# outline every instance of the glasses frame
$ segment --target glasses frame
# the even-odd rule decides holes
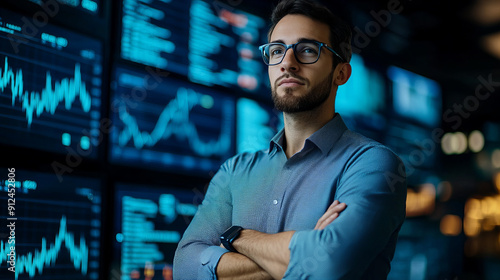
[[[315,40],[302,40],[296,43],[287,45],[287,44],[277,42],[269,43],[259,46],[260,51],[265,64],[269,66],[273,66],[282,63],[283,60],[286,55],[286,54],[289,49],[293,49],[294,56],[297,61],[298,62],[302,64],[312,64],[316,63],[319,59],[321,55],[321,51],[322,47],[324,47],[330,51],[338,57],[341,61],[341,62],[345,62],[345,61],[338,53],[325,43],[320,42]],[[313,62],[301,62],[299,58],[297,57],[296,46],[301,43],[314,43],[318,45],[319,46],[319,50],[317,59]],[[265,48],[270,45],[277,45],[275,44],[285,47],[285,51],[279,62],[277,63],[270,64],[269,62],[266,62],[265,53]]]

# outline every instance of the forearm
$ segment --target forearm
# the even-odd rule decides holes
[[[266,271],[275,279],[282,279],[287,269],[290,258],[290,251],[288,247],[294,231],[283,232],[275,234],[267,234],[252,230],[242,230],[240,235],[233,244],[233,245],[238,252],[246,256]]]
[[[233,279],[242,280],[272,280],[273,278],[264,270],[257,264],[253,261],[247,257],[243,255],[238,253],[229,252],[222,255],[216,268],[217,280],[229,280]]]

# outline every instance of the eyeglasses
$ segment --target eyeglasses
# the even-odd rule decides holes
[[[298,62],[304,64],[312,64],[318,61],[321,53],[321,48],[324,47],[329,50],[333,53],[343,62],[345,61],[339,54],[330,47],[327,44],[312,40],[303,40],[294,44],[287,45],[282,43],[271,43],[265,44],[259,47],[264,61],[267,65],[271,66],[275,65],[280,64],[285,56],[288,49],[292,48],[295,57]]]

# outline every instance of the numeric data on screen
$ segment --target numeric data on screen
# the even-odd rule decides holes
[[[265,66],[261,60],[258,48],[265,40],[266,30],[266,21],[260,17],[219,1],[192,0],[188,1],[153,1],[123,0],[122,17],[121,53],[123,59],[174,72],[188,77],[190,81],[208,86],[217,85],[253,93],[267,94]]]
[[[79,151],[81,155],[96,157],[99,132],[102,74],[102,47],[99,41],[87,37],[49,24],[34,29],[22,21],[28,19],[5,10],[0,9],[0,108],[1,112],[0,125],[1,143],[10,145],[26,147],[61,153],[66,153],[69,148]]]

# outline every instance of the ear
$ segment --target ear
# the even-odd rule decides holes
[[[342,85],[346,83],[350,77],[351,75],[352,69],[350,64],[348,63],[339,63],[336,70],[338,71],[337,74],[334,79],[334,83],[337,85]]]

